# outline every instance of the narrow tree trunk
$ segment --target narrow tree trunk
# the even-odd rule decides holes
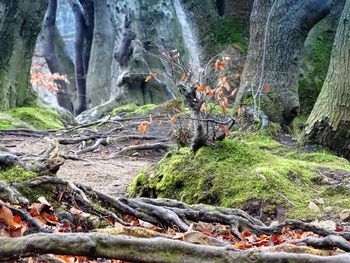
[[[41,24],[47,7],[47,0],[23,1],[16,1],[0,0],[0,64],[0,108],[2,110],[24,105],[31,102],[35,99],[35,95],[30,86],[30,70],[33,52],[35,47],[36,41],[41,28]]]
[[[42,29],[42,35],[43,55],[45,59],[49,69],[52,74],[57,73],[63,76],[65,73],[60,65],[56,54],[55,45],[55,30],[57,6],[57,0],[49,0],[49,3],[47,11],[45,15],[44,21]],[[73,105],[70,98],[68,91],[68,86],[66,82],[62,80],[56,80],[59,87],[57,94],[57,99],[59,106],[67,109],[68,111],[73,112]]]
[[[299,111],[298,84],[298,76],[299,62],[303,45],[308,33],[314,25],[328,14],[331,4],[331,0],[255,0],[251,16],[249,53],[241,79],[241,84],[239,92],[237,96],[236,106],[241,103],[244,96],[252,88],[255,90],[267,83],[270,87],[270,92],[262,97],[262,108],[273,121],[277,121],[284,125],[289,125]]]
[[[330,64],[327,76],[323,86],[322,90],[310,115],[305,130],[302,141],[305,143],[317,143],[328,147],[333,150],[338,154],[350,159],[350,0],[347,0],[339,24],[335,38]]]
[[[94,0],[94,33],[92,45],[89,70],[87,76],[87,89],[89,97],[89,102],[88,100],[89,107],[93,107],[109,100],[111,91],[111,77],[112,79],[111,67],[113,59],[115,31],[113,25],[109,8],[106,0]]]
[[[55,43],[55,48],[57,56],[58,61],[61,66],[63,70],[67,75],[69,81],[68,90],[69,95],[72,102],[75,102],[77,98],[77,90],[75,76],[75,66],[72,60],[67,51],[65,43],[63,38],[57,26],[55,26],[55,39],[54,37]]]
[[[82,6],[78,0],[69,0],[73,12],[75,17],[75,28],[76,32],[75,41],[75,69],[77,88],[78,95],[78,99],[75,111],[76,116],[87,109],[86,96],[86,73],[84,61],[84,44],[86,32],[86,28],[84,15],[84,11]]]
[[[84,10],[84,14],[86,26],[86,31],[84,49],[84,59],[85,71],[88,72],[91,51],[93,38],[94,20],[94,5],[93,0],[80,0],[80,2]]]

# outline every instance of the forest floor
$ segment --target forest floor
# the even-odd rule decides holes
[[[138,130],[138,123],[132,123],[129,125],[124,125],[122,131],[118,130],[113,133],[109,133],[112,139],[108,144],[99,146],[96,150],[92,150],[86,153],[76,155],[79,150],[88,148],[94,144],[96,140],[92,140],[69,145],[59,144],[59,150],[63,155],[77,157],[76,161],[68,158],[60,168],[57,174],[58,177],[72,182],[78,182],[91,187],[106,194],[116,197],[125,196],[128,187],[139,172],[153,163],[157,161],[164,155],[165,151],[156,149],[141,151],[133,151],[126,155],[117,155],[118,151],[128,146],[134,146],[142,144],[152,144],[161,142],[166,145],[170,143],[169,136],[170,130],[170,126],[165,124],[160,127],[155,126],[149,128],[146,135],[142,136]],[[54,138],[56,134],[43,137],[31,136],[31,134],[24,135],[2,135],[0,138],[0,145],[2,145],[12,152],[25,156],[29,159],[41,155],[48,147],[48,142],[45,138]],[[78,139],[85,136],[87,130],[82,130],[68,136],[59,136],[62,138],[71,138]],[[99,131],[101,136],[103,132]]]
[[[0,131],[0,145],[19,157],[21,167],[42,167],[34,164],[45,164],[44,172],[53,167],[58,168],[57,177],[45,176],[36,177],[2,186],[7,190],[18,189],[20,194],[29,197],[31,205],[16,205],[14,201],[5,203],[0,200],[0,228],[0,262],[8,262],[22,258],[31,258],[12,262],[206,262],[252,262],[251,254],[260,262],[350,262],[350,232],[348,226],[339,223],[328,214],[319,222],[306,223],[296,220],[286,220],[282,222],[266,223],[239,209],[196,205],[190,206],[183,202],[172,199],[126,198],[127,189],[138,173],[163,157],[166,152],[174,148],[172,121],[167,113],[153,112],[151,117],[148,113],[141,116],[119,116],[84,125],[49,131],[37,131],[24,129]],[[289,151],[297,147],[294,137],[284,134],[278,134],[276,139]],[[173,254],[178,257],[177,261],[168,260]],[[184,159],[185,165],[191,165],[190,160]],[[104,258],[113,258],[122,260],[108,260]],[[23,249],[24,244],[32,244]]]

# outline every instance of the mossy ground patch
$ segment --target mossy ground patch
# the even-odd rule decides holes
[[[188,148],[184,148],[176,153],[168,155],[155,165],[139,174],[129,189],[129,194],[135,196],[142,192],[147,194],[152,193],[159,197],[180,199],[191,204],[202,203],[227,207],[243,207],[252,200],[257,200],[268,203],[272,214],[276,212],[276,206],[284,206],[287,210],[285,217],[303,219],[312,219],[322,215],[316,214],[308,208],[309,202],[322,197],[325,201],[324,206],[332,206],[335,212],[344,208],[350,201],[343,204],[337,203],[336,199],[347,200],[346,193],[342,196],[341,192],[331,191],[330,187],[316,183],[319,177],[318,170],[336,171],[341,170],[350,171],[350,163],[346,160],[335,156],[324,151],[312,153],[305,153],[297,150],[287,149],[269,136],[263,133],[252,133],[244,138],[234,139],[228,139],[211,148],[202,148],[194,155]]]

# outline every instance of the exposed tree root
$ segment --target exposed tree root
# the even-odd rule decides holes
[[[319,238],[309,237],[302,239],[298,241],[293,241],[293,243],[305,243],[306,245],[321,249],[327,248],[338,248],[344,251],[349,252],[350,252],[350,244],[347,240],[340,236],[330,235],[323,238]]]
[[[49,230],[44,228],[33,218],[26,212],[20,209],[10,206],[5,205],[0,199],[0,208],[3,206],[5,206],[11,210],[14,215],[19,215],[22,220],[29,223],[31,227],[31,229],[30,229],[32,233],[35,232],[40,232],[49,233],[53,232]]]
[[[350,262],[350,254],[342,254],[334,256],[318,256],[306,254],[300,254],[281,252],[276,252],[272,253],[265,249],[264,250],[252,249],[240,251],[232,247],[218,247],[189,244],[185,242],[160,238],[145,239],[121,236],[114,236],[94,233],[86,234],[81,233],[77,234],[46,234],[40,233],[17,238],[0,238],[0,253],[2,261],[15,260],[20,258],[32,256],[40,254],[51,254],[84,256],[95,257],[112,258],[134,262],[173,262],[191,263],[196,262],[237,262],[268,262],[279,263],[298,262],[341,263]]]
[[[76,183],[72,183],[65,180],[47,176],[35,178],[21,183],[14,184],[15,187],[22,186],[31,187],[43,184],[59,184],[68,186],[83,200],[89,204],[92,200],[96,200],[117,211],[123,214],[129,214],[155,225],[173,227],[177,228],[182,232],[188,231],[189,225],[185,222],[197,222],[218,223],[232,226],[233,230],[242,231],[247,230],[257,235],[264,235],[278,234],[282,233],[283,228],[295,229],[312,232],[324,237],[329,236],[339,236],[350,241],[350,232],[340,232],[330,231],[314,225],[295,220],[288,220],[276,226],[267,226],[259,220],[254,218],[243,211],[239,209],[220,208],[214,207],[211,209],[201,205],[191,206],[179,201],[167,199],[151,199],[141,198],[137,199],[115,198],[104,194],[89,187]]]
[[[6,202],[8,202],[12,204],[24,205],[28,205],[29,203],[28,199],[24,197],[14,188],[2,182],[0,182],[0,199]]]
[[[105,138],[101,138],[97,140],[96,141],[92,146],[91,146],[84,149],[80,150],[75,153],[78,155],[83,154],[89,152],[91,152],[97,149],[101,145],[106,145],[107,143],[107,139]]]
[[[134,145],[128,146],[120,150],[117,154],[118,155],[123,155],[128,154],[131,152],[135,151],[152,150],[158,149],[162,150],[166,150],[169,149],[170,146],[166,144],[162,143],[156,143],[154,144],[150,144]]]
[[[125,226],[108,229],[96,229],[97,233],[63,234],[34,234],[18,238],[0,238],[0,249],[1,261],[16,260],[20,258],[43,254],[73,255],[94,257],[111,258],[133,262],[284,262],[350,262],[350,253],[339,254],[343,251],[350,252],[350,246],[348,242],[350,238],[350,233],[344,232],[337,233],[295,220],[288,220],[277,226],[270,227],[239,209],[221,208],[198,205],[192,206],[179,201],[168,199],[154,199],[140,198],[136,199],[118,198],[113,198],[84,185],[69,182],[58,178],[47,176],[43,176],[24,182],[13,184],[13,187],[32,187],[44,184],[61,185],[66,187],[75,201],[83,205],[89,211],[94,211],[93,203],[98,202],[100,207],[98,213],[103,216],[109,216]],[[297,229],[313,232],[325,238],[308,237],[303,239],[291,241],[281,245],[241,250],[215,238],[209,237],[192,230],[192,222],[218,223],[231,226],[233,234],[239,238],[242,230],[248,230],[258,235],[263,234],[268,235],[281,233],[284,228]],[[180,240],[176,240],[178,237],[138,227],[129,227],[117,214],[130,215],[166,229],[170,227],[182,232]],[[16,208],[11,208],[14,214],[18,214],[35,229],[32,232],[43,232],[48,230],[40,228],[26,212]]]

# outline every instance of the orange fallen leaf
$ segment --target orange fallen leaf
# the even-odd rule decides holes
[[[150,123],[145,121],[141,123],[138,127],[139,131],[141,134],[145,134],[148,129],[149,129]]]
[[[223,70],[225,66],[225,62],[218,60],[215,62],[215,68],[217,71],[222,70]]]
[[[265,84],[263,87],[263,89],[264,93],[268,93],[270,90],[270,85],[269,84]]]

